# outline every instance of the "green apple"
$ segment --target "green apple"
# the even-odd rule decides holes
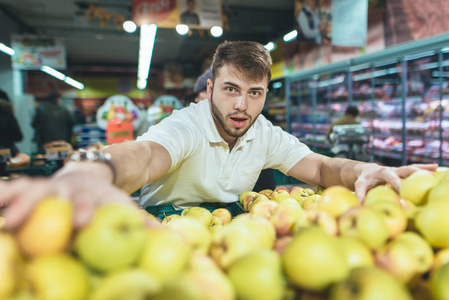
[[[228,209],[224,208],[219,208],[212,211],[212,216],[218,217],[222,221],[222,225],[226,225],[227,224],[231,221],[232,217],[232,215],[230,211]]]
[[[178,233],[168,229],[165,228],[161,229],[149,229],[145,244],[138,265],[142,269],[149,273],[159,282],[165,285],[169,280],[178,275],[186,269],[192,252],[187,243]]]
[[[383,299],[406,300],[413,300],[409,292],[405,287],[386,272],[380,269],[373,267],[360,267],[352,270],[348,278],[331,287],[329,299],[332,300],[376,300]]]
[[[208,229],[212,220],[212,214],[208,209],[201,207],[190,207],[192,208],[188,208],[184,209],[181,213],[181,216],[188,216],[194,218],[198,220]]]
[[[394,238],[406,230],[408,222],[408,220],[405,213],[400,205],[394,202],[380,200],[376,202],[369,205],[369,207],[380,213],[384,220],[387,226],[389,234],[389,239]]]
[[[394,243],[402,243],[408,246],[412,251],[418,263],[418,273],[424,273],[430,270],[434,262],[434,253],[432,248],[418,233],[408,231],[403,233],[391,242]]]
[[[296,200],[292,199],[295,203],[286,202],[286,200],[292,198],[287,198],[282,200],[274,210],[269,220],[273,225],[276,230],[277,236],[283,236],[291,234],[294,232],[296,225],[300,217],[305,214],[305,212]]]
[[[379,201],[387,201],[399,204],[400,197],[398,193],[390,186],[386,185],[380,185],[373,188],[368,191],[365,198],[363,202],[364,205],[368,206]]]
[[[424,204],[427,200],[427,193],[438,183],[438,179],[434,175],[433,173],[423,170],[418,170],[403,180],[399,192],[401,198],[405,199],[410,201],[416,205],[420,205]]]
[[[152,299],[152,296],[156,295],[161,289],[161,283],[156,278],[146,271],[140,269],[130,268],[131,269],[122,270],[108,275],[101,281],[99,285],[92,293],[89,298],[91,300],[120,300],[124,299],[135,300],[139,300]]]
[[[247,254],[240,258],[231,265],[227,272],[228,276],[234,287],[238,299],[252,299],[256,300],[263,299],[283,299],[286,287],[286,283],[283,277],[281,259],[279,255],[272,250],[266,249],[262,249]]]
[[[341,186],[332,186],[323,191],[320,198],[318,201],[316,207],[317,210],[325,211],[330,215],[337,218],[351,208],[360,205],[360,203],[356,197],[348,188]]]
[[[11,296],[18,286],[19,276],[19,272],[20,251],[17,243],[13,236],[4,232],[0,232],[0,279],[0,299],[7,299]]]
[[[337,238],[337,244],[343,252],[347,262],[348,266],[352,269],[359,267],[366,267],[374,265],[374,259],[372,254],[369,248],[362,242],[355,238],[342,236]]]
[[[435,300],[444,300],[449,299],[449,264],[446,264],[441,267],[434,272],[431,277],[430,284],[432,294]]]
[[[181,215],[175,214],[171,214],[173,215],[165,216],[164,218],[161,223],[163,224],[161,225],[166,225],[172,221],[174,219],[181,218]]]
[[[207,253],[209,249],[211,242],[211,234],[208,228],[206,228],[202,222],[195,218],[188,216],[182,216],[184,217],[174,219],[169,223],[167,224],[167,228],[174,231],[179,233],[187,242],[190,246],[193,251],[199,251],[203,253]]]
[[[405,284],[409,282],[418,273],[419,265],[414,252],[407,244],[403,243],[396,243],[392,242],[377,250],[375,256],[376,266],[383,269],[389,273],[393,276],[399,281]]]
[[[435,248],[445,248],[449,247],[449,234],[447,234],[447,228],[449,228],[449,220],[448,216],[449,210],[449,201],[435,201],[428,204],[421,209],[417,214],[414,221],[415,226],[431,246]]]
[[[115,202],[106,204],[98,208],[90,223],[85,227],[79,231],[75,238],[75,249],[77,253],[87,265],[99,271],[108,272],[114,271],[128,267],[136,263],[141,255],[147,232],[144,219],[138,209],[128,204]]]
[[[353,207],[340,217],[338,224],[340,235],[354,237],[359,239],[372,249],[377,249],[385,244],[389,236],[388,228],[383,217],[377,212],[370,207],[362,206]]]
[[[301,231],[293,237],[293,239],[288,245],[282,255],[283,267],[285,273],[292,283],[301,288],[309,290],[318,291],[325,289],[331,284],[343,280],[349,274],[349,267],[343,252],[338,247],[335,238],[330,236],[322,229],[316,226],[312,226]]]
[[[70,299],[86,299],[89,292],[89,284],[87,272],[81,263],[67,254],[51,254],[37,257],[27,266],[27,277],[35,294],[37,299],[59,300]]]

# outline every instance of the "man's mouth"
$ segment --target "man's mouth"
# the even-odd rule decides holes
[[[230,118],[231,122],[235,125],[234,126],[238,127],[242,127],[247,123],[248,119],[249,118],[241,117],[232,117]]]

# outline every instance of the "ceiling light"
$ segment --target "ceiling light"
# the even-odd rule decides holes
[[[296,38],[298,34],[299,33],[295,30],[294,30],[290,32],[285,35],[284,36],[283,38],[284,42],[288,42]]]
[[[272,86],[273,88],[274,89],[278,89],[282,87],[283,86],[282,82],[275,82],[275,84],[274,82]]]
[[[179,24],[177,25],[176,26],[176,30],[179,35],[186,35],[189,31],[189,27],[187,25],[183,24]]]
[[[73,79],[54,69],[50,67],[46,66],[42,66],[40,70],[58,79],[63,81],[72,86],[78,89],[84,89],[84,85],[81,83]]]
[[[123,28],[126,32],[130,33],[134,33],[135,32],[137,28],[136,24],[132,21],[128,20],[123,23]]]
[[[13,56],[15,53],[15,51],[11,48],[2,43],[0,43],[0,51],[1,51],[11,56]]]
[[[140,38],[139,51],[138,74],[138,81],[137,81],[139,89],[143,89],[146,87],[146,83],[149,73],[155,40],[157,30],[157,26],[154,24],[143,24],[141,27]],[[142,83],[145,82],[145,84]]]
[[[267,51],[270,52],[275,49],[276,45],[275,43],[271,42],[268,43],[264,46]]]
[[[213,26],[210,30],[210,32],[212,36],[217,38],[222,36],[223,32],[223,29],[219,26]]]

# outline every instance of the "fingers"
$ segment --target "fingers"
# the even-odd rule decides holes
[[[95,206],[94,202],[90,199],[89,200],[89,195],[87,193],[81,192],[77,197],[77,201],[74,201],[74,227],[77,228],[81,228],[86,226],[92,218],[94,214]]]
[[[6,228],[11,229],[17,228],[28,216],[32,211],[38,202],[54,193],[50,185],[43,184],[43,179],[37,179],[31,180],[27,178],[11,181],[11,184],[5,191],[7,198],[3,198],[8,202],[4,215],[6,222]]]

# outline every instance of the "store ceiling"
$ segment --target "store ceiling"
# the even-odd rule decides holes
[[[102,27],[97,17],[90,22],[85,21],[88,3],[92,3],[109,12],[122,14],[131,19],[131,0],[94,0],[90,1],[72,0],[0,0],[0,17],[8,17],[21,26],[21,34],[30,33],[65,37],[67,52],[67,61],[71,72],[77,74],[106,73],[110,74],[121,73],[136,73],[138,57],[138,49],[139,35],[138,31],[132,34],[117,30],[113,21],[109,21]],[[161,66],[169,62],[177,62],[183,64],[185,75],[196,76],[205,57],[210,57],[218,44],[225,40],[254,40],[264,44],[271,40],[276,40],[293,29],[294,18],[293,14],[294,0],[222,0],[223,12],[228,18],[229,29],[225,31],[222,37],[218,39],[210,36],[206,31],[193,31],[192,36],[179,36],[174,29],[158,28],[152,64]],[[9,30],[6,28],[0,28],[0,30]]]

